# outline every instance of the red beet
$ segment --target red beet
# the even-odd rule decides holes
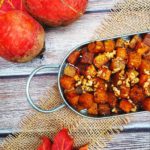
[[[55,26],[66,25],[72,22],[82,15],[84,13],[88,0],[24,0],[26,8],[32,15],[40,21],[50,26],[57,27]]]
[[[44,43],[44,30],[43,28],[39,23],[26,13],[22,11],[18,10],[12,10],[14,11],[9,11],[6,13],[0,15],[0,56],[8,60],[15,62],[26,62],[31,60],[38,55],[41,51],[43,47]]]

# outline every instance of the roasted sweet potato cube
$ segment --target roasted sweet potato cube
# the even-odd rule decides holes
[[[111,111],[110,113],[110,108],[108,104],[99,104],[98,109],[99,114],[102,115],[110,115]]]
[[[74,86],[75,81],[74,78],[64,75],[60,78],[60,83],[63,88],[68,90],[73,88]]]
[[[142,47],[137,49],[137,53],[141,55],[143,55],[147,53],[150,49],[150,47],[146,46],[144,46]]]
[[[128,98],[130,93],[130,88],[125,85],[121,85],[120,88],[120,98]]]
[[[99,103],[97,104],[102,103],[103,103],[103,104],[107,102],[108,102],[108,96],[106,91],[105,90],[97,89],[94,93],[94,102]]]
[[[129,46],[132,50],[133,49],[135,48],[137,43],[141,41],[141,39],[138,35],[134,35],[132,39],[130,41]]]
[[[88,93],[83,93],[79,98],[79,105],[85,107],[83,108],[87,108],[87,109],[91,107],[93,103],[93,95]]]
[[[103,42],[99,41],[95,41],[97,42],[93,42],[89,44],[88,45],[88,50],[92,53],[97,53],[104,52],[105,51]]]
[[[95,78],[94,81],[94,88],[99,89],[106,90],[107,88],[107,84],[104,80],[99,78]]]
[[[145,97],[144,92],[142,88],[143,87],[141,87],[137,85],[136,85],[132,87],[130,91],[130,97],[133,101],[133,102],[137,104],[138,103],[142,101]]]
[[[145,85],[143,84],[148,81],[149,78],[150,80],[150,75],[142,74],[140,76],[139,85],[141,86]]]
[[[106,40],[105,42],[104,40],[104,45],[106,53],[107,52],[112,52],[115,48],[115,42],[112,40]]]
[[[70,65],[67,65],[64,70],[64,75],[71,76],[69,77],[74,77],[76,73],[76,68]]]
[[[146,34],[143,40],[143,43],[150,47],[150,34],[148,34],[150,33]]]
[[[109,60],[106,56],[105,54],[101,54],[97,55],[94,59],[94,65],[98,68],[99,68],[103,65],[107,63]]]
[[[76,50],[75,51],[71,53],[67,59],[67,61],[71,64],[75,64],[77,61],[80,55],[80,51]]]
[[[144,110],[149,111],[150,111],[150,97],[147,98],[142,101],[142,106]]]
[[[127,59],[127,50],[124,48],[117,48],[117,52],[115,53],[117,53],[117,57],[119,57],[123,59]]]
[[[76,65],[78,74],[85,75],[86,71],[86,69],[88,66],[88,64],[84,64],[80,63]]]
[[[118,38],[116,41],[116,48],[122,48],[126,45],[124,44],[125,42],[122,38]]]
[[[138,69],[140,67],[141,63],[141,59],[142,59],[140,54],[139,54],[136,52],[130,52],[128,55],[128,65],[127,63],[128,67],[129,68],[133,68]]]
[[[97,103],[93,103],[92,105],[88,110],[88,114],[95,115],[99,114],[98,113],[98,104]]]
[[[143,58],[146,60],[149,60],[150,62],[150,50],[148,53],[144,54]]]
[[[128,101],[129,100],[124,99],[122,100],[121,101],[119,105],[120,109],[125,112],[127,113],[131,112],[132,108],[133,108],[133,104]]]
[[[70,91],[66,93],[65,94],[68,101],[70,105],[73,105],[71,106],[76,107],[78,105],[79,95],[77,95],[75,90],[71,90],[73,91]]]
[[[92,77],[96,76],[97,72],[94,66],[95,65],[89,65],[86,70],[85,74],[87,75],[85,76],[91,76]]]
[[[144,60],[144,58],[141,62],[140,68],[140,72],[141,74],[145,74],[150,75],[150,60]]]
[[[112,108],[116,107],[117,103],[117,98],[113,92],[108,92],[108,102],[109,104]]]
[[[109,69],[105,67],[101,67],[101,69],[100,67],[97,73],[97,75],[98,77],[107,81],[111,80],[110,79],[111,74],[111,70],[109,70]]]
[[[85,52],[82,56],[81,61],[81,63],[88,64],[92,64],[94,56],[94,54],[89,52]]]
[[[119,57],[118,57],[114,59],[113,59],[110,65],[110,69],[112,70],[112,73],[115,73],[125,69],[126,63],[126,61]]]

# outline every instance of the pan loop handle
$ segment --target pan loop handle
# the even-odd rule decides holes
[[[66,107],[65,103],[64,103],[49,110],[44,110],[36,105],[35,103],[34,105],[33,99],[31,97],[29,92],[30,84],[32,80],[32,79],[36,74],[38,72],[41,70],[48,68],[56,68],[56,66],[48,65],[43,65],[45,66],[41,66],[37,68],[34,70],[33,71],[30,75],[27,81],[26,88],[26,93],[27,99],[30,105],[36,110],[43,113],[51,113],[56,111],[64,107],[65,105]]]

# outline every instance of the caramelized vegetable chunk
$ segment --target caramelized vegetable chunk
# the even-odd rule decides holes
[[[127,59],[127,52],[125,48],[117,48],[117,57],[119,57],[123,59]]]
[[[99,68],[103,65],[107,63],[109,60],[105,54],[100,54],[94,58],[94,65],[98,68]]]
[[[99,78],[95,78],[94,81],[94,88],[99,89],[106,90],[107,89],[107,85],[105,81]]]
[[[149,78],[150,80],[150,75],[142,74],[141,73],[140,78],[139,85],[141,86],[145,85],[143,84],[148,81]]]
[[[106,40],[105,42],[104,40],[104,45],[106,53],[107,52],[112,52],[115,48],[115,42],[112,40]]]
[[[125,42],[122,38],[118,38],[116,42],[116,48],[122,48],[126,45],[124,44]]]
[[[140,73],[143,74],[141,73],[145,74],[150,75],[150,61],[149,60],[145,60],[143,59],[140,66]]]
[[[85,75],[86,71],[86,69],[88,66],[89,65],[85,64],[80,63],[76,65],[78,74]]]
[[[133,37],[130,41],[129,47],[132,49],[134,49],[137,43],[141,41],[141,38],[137,35],[133,36]]]
[[[95,69],[94,65],[89,65],[86,70],[85,74],[87,75],[85,76],[89,76],[94,77],[97,73],[96,69]]]
[[[79,56],[80,56],[80,52],[77,50],[76,50],[70,54],[67,60],[70,64],[75,64],[76,63]]]
[[[128,98],[130,93],[130,88],[124,85],[121,85],[120,88],[120,98]]]
[[[71,76],[69,77],[74,77],[76,73],[76,70],[73,66],[69,65],[65,67],[64,71],[64,75]]]
[[[79,105],[83,106],[83,107],[88,109],[89,108],[92,106],[93,102],[93,95],[88,93],[86,93],[82,94],[79,98]]]
[[[145,99],[144,99],[142,103],[142,107],[145,109],[143,110],[150,111],[150,97]]]
[[[137,52],[138,54],[143,55],[147,53],[150,49],[150,47],[147,46],[142,43],[138,43],[137,48]]]
[[[123,99],[123,101],[122,99],[119,105],[120,109],[127,113],[128,113],[132,110],[133,106],[133,104],[132,104],[127,100]]]
[[[115,95],[113,94],[115,93],[109,92],[108,95],[108,101],[109,105],[113,108],[116,107],[117,103],[117,99]]]
[[[68,90],[72,88],[73,88],[75,82],[74,78],[64,75],[60,78],[60,83],[63,88]]]
[[[79,95],[77,95],[75,90],[71,90],[73,91],[70,91],[66,93],[65,94],[68,101],[71,105],[75,107],[76,106],[78,105]]]
[[[88,113],[92,115],[97,115],[98,113],[98,107],[97,103],[93,103],[91,107],[88,109]]]
[[[94,53],[98,53],[106,51],[104,50],[104,46],[103,42],[99,41],[95,41],[97,42],[93,42],[89,44],[88,43],[88,48],[89,52]]]
[[[128,67],[130,68],[134,68],[138,69],[141,64],[141,55],[135,52],[130,52],[128,55]]]
[[[108,102],[108,96],[105,90],[102,90],[98,89],[94,94],[94,101],[97,103],[104,103]]]
[[[109,115],[110,113],[110,108],[108,104],[99,104],[98,111],[100,115]]]
[[[150,34],[146,34],[146,35],[143,40],[143,43],[150,47]]]
[[[116,73],[117,72],[125,69],[125,60],[122,59],[122,58],[116,57],[118,58],[113,59],[110,65],[110,69],[112,70],[112,73]]]
[[[144,92],[142,88],[140,86],[136,85],[130,90],[130,97],[133,101],[133,102],[137,104],[138,103],[140,102],[144,99],[145,95],[144,97]]]
[[[111,74],[111,70],[109,70],[109,69],[105,67],[101,67],[101,69],[100,67],[97,73],[97,75],[98,77],[107,81],[111,80],[110,79]]]
[[[82,56],[81,61],[81,63],[88,64],[92,64],[94,56],[94,54],[89,52],[85,52]]]

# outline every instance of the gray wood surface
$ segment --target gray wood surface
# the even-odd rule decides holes
[[[108,10],[112,7],[113,1],[111,0],[89,0],[89,3],[86,14],[74,23],[70,25],[65,27],[53,28],[46,29],[46,50],[43,59],[37,58],[31,62],[23,64],[14,64],[6,61],[0,58],[0,143],[2,142],[6,135],[12,132],[19,132],[18,124],[23,117],[32,109],[29,105],[26,99],[25,92],[25,87],[27,79],[27,75],[35,68],[41,65],[52,64],[58,67],[66,53],[75,46],[85,41],[90,40],[94,33],[96,28],[100,25],[104,17],[108,14]],[[141,114],[135,115],[132,117],[133,121],[125,127],[125,130],[120,134],[115,136],[105,149],[106,150],[128,150],[132,149],[137,150],[150,150],[150,112],[146,112]],[[35,77],[33,82],[31,91],[33,98],[38,99],[46,90],[50,86],[57,81],[57,74],[51,75],[44,75]],[[57,72],[58,68],[57,68],[52,71],[55,73]]]

